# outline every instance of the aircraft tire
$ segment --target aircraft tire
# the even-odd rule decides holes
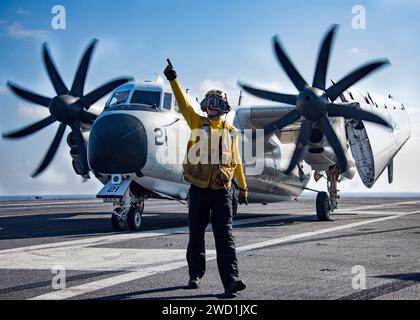
[[[131,206],[128,212],[127,217],[127,222],[129,230],[134,231],[136,231],[140,229],[142,224],[142,215],[144,208],[144,201],[142,201],[140,205],[141,206]]]
[[[125,228],[125,224],[117,215],[113,214],[112,213],[111,220],[111,224],[114,231],[123,231]]]
[[[329,221],[330,219],[330,213],[331,211],[330,206],[330,202],[328,194],[325,192],[320,192],[317,194],[316,203],[316,207],[317,217],[319,221]]]

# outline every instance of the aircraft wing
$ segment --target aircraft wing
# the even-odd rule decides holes
[[[295,106],[278,106],[270,105],[266,106],[262,105],[256,106],[241,106],[236,109],[236,113],[238,118],[239,123],[237,124],[241,131],[245,129],[263,129],[276,120],[282,118],[287,113],[295,109]],[[287,126],[282,129],[282,130],[275,133],[276,135],[282,143],[295,143],[300,126],[300,120],[295,123]]]

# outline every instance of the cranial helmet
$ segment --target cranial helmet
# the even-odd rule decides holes
[[[207,107],[211,107],[212,109],[216,109],[220,111],[222,113],[228,113],[231,109],[231,108],[228,102],[226,94],[224,93],[220,90],[210,90],[205,94],[205,98],[201,101],[200,105],[203,112],[205,112]]]

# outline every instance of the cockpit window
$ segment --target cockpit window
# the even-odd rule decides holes
[[[164,98],[163,107],[164,109],[169,110],[171,109],[172,98],[172,94],[170,93],[165,92],[164,94]]]
[[[141,104],[148,105],[154,108],[159,108],[160,104],[160,92],[154,91],[153,91],[136,90],[133,94],[130,103],[135,104]]]
[[[127,91],[125,91],[115,92],[111,99],[109,105],[108,103],[108,107],[109,107],[121,104],[126,102],[130,92],[128,89]]]

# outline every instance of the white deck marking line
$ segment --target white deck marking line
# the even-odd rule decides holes
[[[57,206],[57,205],[62,206],[70,206],[93,205],[108,205],[101,200],[94,199],[89,201],[65,201],[47,202],[49,201],[41,202],[28,202],[12,203],[2,204],[0,201],[0,209],[9,208],[33,208]],[[172,201],[168,200],[156,201],[148,200],[145,202],[152,205],[161,203],[166,205],[172,203],[172,205],[178,204],[179,205],[184,205],[176,201]]]
[[[173,270],[181,268],[186,266],[188,264],[184,261],[178,262],[166,264],[150,268],[144,268],[142,271],[132,272],[113,277],[92,282],[83,285],[71,287],[66,289],[45,294],[28,299],[29,300],[62,300],[71,298],[80,295],[99,290],[119,284],[128,282],[133,281],[138,279]]]
[[[368,224],[390,220],[409,215],[420,213],[420,210],[416,211],[406,213],[378,218],[365,221],[357,222],[320,230],[307,232],[303,233],[270,240],[240,247],[236,250],[239,252],[247,251],[264,247],[266,247],[303,238],[322,234],[327,233],[339,231],[363,225]]]
[[[188,206],[180,203],[168,204],[157,204],[145,203],[145,210],[149,210],[155,208],[160,208],[164,209],[169,208],[178,208],[176,209],[184,208],[188,209]]]
[[[4,210],[0,209],[0,213],[12,213],[10,214],[16,213],[18,216],[21,211],[32,211],[36,212],[45,211],[51,210],[49,211],[59,211],[59,209],[61,213],[65,213],[69,211],[66,210],[84,210],[84,208],[91,209],[97,209],[106,210],[112,208],[112,207],[107,206],[103,206],[93,205],[89,205],[67,206],[61,206],[63,207],[59,208],[56,206],[34,207],[28,206],[30,207],[10,208],[5,208]]]
[[[54,220],[71,220],[90,219],[99,219],[108,218],[104,216],[105,215],[101,213],[95,214],[84,214],[82,213],[77,215],[69,217],[61,217],[51,218]],[[143,213],[142,215],[143,219],[145,217],[152,217],[159,216],[159,214],[155,213]]]
[[[182,227],[153,230],[136,233],[114,233],[104,236],[96,236],[83,239],[64,241],[52,243],[28,246],[9,249],[0,250],[0,259],[2,255],[15,252],[37,250],[54,248],[59,247],[79,247],[93,245],[101,245],[109,243],[145,238],[161,236],[180,233],[188,233],[188,226],[184,226]],[[281,220],[297,216],[295,215],[283,215],[279,216],[263,217],[259,218],[245,219],[234,221],[234,227],[246,224],[249,224],[265,222]]]
[[[32,300],[56,300],[67,299],[86,294],[126,282],[132,281],[165,272],[181,268],[187,266],[186,261],[180,262],[164,264],[158,267],[146,268],[140,271],[130,272],[129,273],[87,283],[65,289],[44,294],[29,299]],[[419,210],[414,212],[410,212],[403,215],[383,217],[360,222],[352,223],[346,225],[323,229],[315,231],[302,233],[284,237],[261,242],[250,245],[243,246],[237,248],[237,252],[243,252],[262,248],[303,238],[339,231],[373,223],[385,221],[420,212]],[[207,261],[213,260],[217,257],[214,256],[206,258]]]
[[[91,200],[78,201],[76,200],[66,200],[44,201],[19,201],[4,203],[5,202],[0,202],[0,208],[10,207],[29,206],[33,206],[54,205],[71,205],[92,204],[100,204],[104,202],[98,199],[93,199]]]
[[[76,202],[74,203],[52,203],[38,204],[34,204],[26,203],[22,204],[0,205],[0,210],[15,210],[19,209],[38,208],[36,209],[43,208],[50,208],[59,206],[62,207],[86,206],[88,206],[107,205],[102,202],[90,202],[82,203]]]
[[[80,207],[65,208],[64,207],[65,211],[58,211],[40,212],[40,208],[31,208],[30,212],[12,214],[8,214],[14,211],[13,210],[9,211],[2,211],[7,214],[4,216],[0,210],[0,218],[20,217],[24,216],[41,215],[65,214],[78,213],[82,214],[85,213],[101,213],[105,216],[108,215],[110,216],[113,208],[104,206],[105,207],[99,207],[95,209],[89,210],[85,210],[84,207],[78,208]],[[157,206],[150,208],[146,208],[145,210],[155,213],[160,210],[162,210],[158,208],[163,208],[166,210],[163,206]],[[165,206],[168,207],[175,207],[173,206]],[[180,206],[184,206],[181,203]],[[164,213],[168,211],[164,211]]]
[[[90,272],[113,271],[128,272],[137,272],[149,268],[154,268],[161,265],[172,264],[176,262],[184,262],[186,255],[186,249],[139,249],[135,248],[80,247],[67,250],[58,248],[12,253],[8,255],[4,255],[4,259],[0,259],[0,269],[13,270],[30,270],[30,272],[37,270],[50,270],[55,266],[61,266],[68,271]],[[210,254],[215,255],[215,250],[206,250]]]
[[[371,216],[380,215],[388,215],[388,212],[384,213],[384,211],[376,210],[364,211],[354,210],[353,210],[348,212],[344,211],[335,213],[334,215],[344,215],[348,214],[365,215],[373,215]],[[400,212],[392,212],[392,215],[402,215],[406,213],[407,211],[402,211]],[[412,212],[410,211],[408,211],[408,212]]]
[[[353,211],[357,211],[369,209],[380,208],[384,208],[388,207],[397,206],[405,204],[415,204],[420,203],[420,200],[416,200],[412,201],[407,201],[397,202],[393,203],[393,202],[382,204],[370,205],[366,205],[357,207],[351,207],[352,212]],[[348,210],[345,208],[341,209],[337,209],[340,210]]]
[[[161,236],[178,233],[184,233],[188,232],[188,227],[181,227],[177,228],[171,228],[154,230],[137,233],[127,233],[129,234],[114,233],[104,236],[95,236],[85,239],[72,240],[46,244],[22,247],[3,250],[0,250],[0,258],[2,253],[17,252],[15,251],[34,250],[58,247],[65,247],[85,245],[99,245],[109,243],[129,240],[143,238]],[[237,221],[234,221],[234,226],[244,224],[271,221],[286,219],[290,217],[294,217],[297,215],[314,214],[313,209],[307,209],[295,214],[288,215],[282,214],[276,215],[272,217],[266,217],[251,219],[245,219]],[[420,201],[409,201],[405,202],[400,202],[397,204],[408,204],[420,202]],[[353,209],[341,209],[342,213],[352,213]],[[386,216],[394,213],[384,212]],[[357,207],[354,209],[359,210],[361,208]],[[340,215],[340,212],[336,213]],[[399,212],[395,214],[400,214]]]
[[[101,213],[105,218],[108,214],[109,216],[111,215],[111,211],[105,211],[105,213],[103,209],[97,208],[99,209],[91,210],[76,209],[70,210],[66,210],[66,212],[53,212],[55,211],[49,212],[41,212],[37,211],[33,212],[18,214],[10,214],[4,215],[0,213],[0,218],[22,217],[25,217],[37,215],[52,215],[73,214],[80,214],[82,215],[86,213]]]

